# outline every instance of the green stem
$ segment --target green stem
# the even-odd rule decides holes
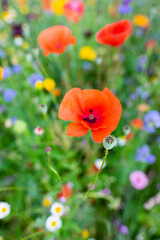
[[[95,183],[96,182],[98,177],[100,173],[103,168],[103,166],[107,158],[108,150],[106,150],[105,155],[103,159],[103,161],[100,168],[97,173],[95,177],[91,183],[88,189],[83,195],[81,201],[81,202],[87,197],[89,193],[92,188],[92,187]]]
[[[43,231],[29,235],[26,237],[20,240],[26,240],[31,238],[42,234],[46,232],[44,231]]]
[[[0,192],[5,191],[24,191],[28,188],[24,187],[3,187],[5,188],[0,188]]]
[[[83,194],[79,202],[74,210],[71,215],[71,217],[73,216],[76,211],[77,211],[81,204],[85,199],[87,197],[88,197],[89,194],[91,189],[92,189],[92,187],[95,183],[96,182],[98,177],[100,173],[103,168],[103,166],[107,158],[108,150],[106,149],[105,155],[103,159],[103,161],[100,168],[97,173],[95,177],[92,182],[91,182],[89,187],[88,190],[84,193]]]
[[[61,178],[58,172],[51,166],[50,153],[46,154],[48,155],[48,163],[49,167],[51,170],[57,177],[58,178],[62,188],[63,190],[63,183]]]

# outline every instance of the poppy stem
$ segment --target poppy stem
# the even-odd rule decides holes
[[[81,202],[87,197],[90,191],[97,180],[98,177],[100,173],[103,168],[103,166],[107,158],[108,150],[106,149],[105,155],[103,159],[103,161],[100,168],[97,173],[95,177],[92,182],[91,182],[89,187],[87,191],[82,195]]]
[[[50,153],[47,153],[48,159],[48,163],[49,167],[51,170],[57,177],[58,178],[62,188],[63,190],[63,183],[61,178],[58,172],[51,166]]]
[[[81,204],[86,198],[89,194],[90,190],[91,190],[93,185],[94,185],[97,180],[98,177],[100,173],[103,168],[103,166],[107,158],[108,150],[106,149],[105,155],[103,159],[103,161],[100,168],[97,173],[95,177],[92,182],[91,182],[89,187],[87,191],[84,193],[83,194],[79,202],[76,207],[73,211],[70,217],[73,217],[74,214],[80,206]]]

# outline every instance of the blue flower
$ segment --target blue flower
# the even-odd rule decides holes
[[[14,99],[17,94],[16,90],[12,89],[6,89],[3,93],[3,97],[6,102],[12,102],[13,98]]]
[[[126,4],[122,5],[124,4],[121,5],[119,6],[118,11],[120,14],[127,14],[131,13],[133,9],[132,6],[128,5],[124,5]]]
[[[6,66],[4,67],[3,68],[3,77],[5,78],[9,78],[13,73],[11,68]]]
[[[22,67],[19,65],[15,65],[12,67],[12,71],[15,73],[21,73],[22,71]]]
[[[0,49],[0,58],[4,58],[2,59],[6,58],[6,54],[7,55],[5,51],[2,49]]]
[[[148,112],[144,115],[143,122],[144,120],[144,125],[143,129],[147,132],[150,133],[152,133],[156,131],[157,130],[155,129],[160,127],[160,114],[159,112],[155,110],[152,110]]]
[[[145,145],[140,148],[138,150],[137,148],[135,160],[137,161],[148,162],[149,164],[153,164],[155,161],[155,157],[154,155],[150,153],[150,150],[148,145]]]
[[[35,86],[36,82],[39,80],[43,81],[44,79],[44,78],[41,74],[33,73],[33,74],[29,76],[27,80],[29,84],[30,84],[34,86]]]

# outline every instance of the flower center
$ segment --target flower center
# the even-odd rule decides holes
[[[82,119],[85,121],[90,123],[94,123],[98,120],[97,119],[94,115],[93,113],[92,115],[93,110],[91,108],[89,111],[90,114]]]
[[[51,224],[54,228],[56,226],[56,222],[54,221],[53,220]]]
[[[59,213],[61,210],[60,206],[59,208],[58,206],[55,211],[57,212],[55,213]]]
[[[2,209],[2,213],[5,213],[7,209],[4,207]]]

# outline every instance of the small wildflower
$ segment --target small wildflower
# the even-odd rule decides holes
[[[81,233],[83,238],[88,238],[89,237],[89,233],[87,229],[83,229]]]
[[[148,112],[144,115],[143,122],[144,120],[144,125],[143,129],[147,132],[150,133],[152,133],[156,131],[157,130],[155,129],[160,127],[160,114],[159,112],[155,110],[152,110]]]
[[[95,172],[99,172],[98,171],[100,168],[102,164],[103,160],[104,159],[96,159],[94,165],[93,165]],[[104,169],[106,165],[106,164],[105,162],[102,169]]]
[[[62,203],[56,202],[52,204],[51,208],[50,212],[51,210],[52,215],[55,215],[59,217],[63,215],[65,213],[65,209]]]
[[[79,54],[80,59],[85,60],[94,61],[96,59],[96,55],[97,55],[94,49],[89,46],[85,46],[81,48]]]
[[[62,227],[62,222],[60,218],[54,215],[55,216],[49,216],[46,221],[46,225],[45,223],[46,229],[50,232],[54,232]]]
[[[128,135],[131,131],[131,130],[130,126],[126,125],[123,127],[123,131],[125,135]]]
[[[56,97],[57,97],[61,94],[61,90],[59,88],[55,88],[53,91],[53,95]]]
[[[148,145],[143,145],[142,147],[137,149],[136,154],[135,160],[138,161],[144,162],[148,162],[149,164],[153,164],[155,161],[155,157],[154,155],[150,153],[150,149]]]
[[[6,217],[10,214],[10,205],[6,202],[0,202],[0,219],[2,219]]]
[[[3,93],[3,97],[5,101],[9,103],[13,101],[17,94],[16,90],[12,89],[6,89]]]
[[[43,83],[43,86],[46,91],[51,92],[52,92],[55,87],[55,85],[56,85],[54,80],[52,79],[46,78]]]
[[[40,111],[44,114],[46,114],[48,109],[46,104],[41,104],[39,105]]]
[[[37,90],[42,90],[43,88],[43,81],[39,80],[37,82],[36,80],[35,87]]]
[[[138,26],[144,28],[148,28],[150,23],[150,22],[147,16],[146,15],[142,15],[138,14],[139,15],[135,15],[133,19],[133,22],[135,26]]]
[[[52,147],[46,147],[45,151],[48,153],[50,153],[52,149],[50,148]]]
[[[3,78],[3,69],[0,65],[0,80],[4,79]]]
[[[140,118],[135,118],[137,119],[133,119],[131,122],[131,126],[138,129],[142,129],[143,127],[143,120]]]
[[[67,1],[68,0],[54,0],[52,3],[52,8],[55,14],[59,15],[63,15],[64,7],[64,6]]]
[[[52,197],[46,197],[43,199],[43,203],[44,207],[50,207],[53,201]]]
[[[135,170],[137,171],[133,171],[130,175],[129,178],[131,183],[134,188],[138,190],[142,190],[142,189],[146,188],[149,182],[147,175],[143,172],[141,171]]]
[[[109,150],[113,148],[114,147],[116,142],[114,137],[111,135],[107,136],[106,136],[103,141],[103,145],[105,149]]]
[[[37,126],[34,130],[34,133],[37,135],[43,135],[44,131],[41,127]]]

